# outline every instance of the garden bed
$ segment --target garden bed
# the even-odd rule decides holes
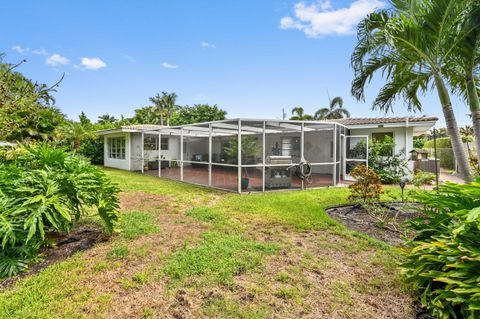
[[[20,279],[37,273],[48,266],[65,259],[80,251],[87,250],[97,243],[106,241],[109,238],[103,233],[101,229],[90,226],[80,226],[75,228],[68,234],[63,234],[55,233],[47,234],[47,238],[55,244],[50,247],[46,247],[41,250],[41,254],[44,260],[31,266],[28,271],[19,273],[19,274],[13,277],[7,278],[0,282],[0,290],[13,284]]]
[[[408,235],[401,225],[406,221],[420,216],[413,208],[412,203],[392,202],[383,202],[378,204],[382,209],[381,213],[374,213],[370,212],[362,206],[353,204],[331,207],[325,210],[329,215],[349,228],[366,234],[372,237],[385,242],[393,246],[401,246],[404,242],[404,237]]]

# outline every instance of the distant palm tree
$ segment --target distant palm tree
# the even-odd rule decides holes
[[[65,139],[71,141],[73,151],[77,152],[83,140],[93,137],[95,134],[90,127],[85,126],[78,122],[68,122],[60,128],[60,135]]]
[[[154,97],[150,97],[148,100],[154,104],[160,117],[160,125],[164,125],[164,119],[166,119],[166,125],[169,126],[170,124],[170,120],[172,116],[176,106],[176,101],[177,97],[178,97],[176,93],[169,93],[162,91],[161,95],[157,93]]]
[[[113,123],[114,123],[118,120],[113,116],[112,116],[107,113],[100,116],[98,116],[98,123],[100,124]]]
[[[310,115],[304,113],[304,109],[301,107],[294,107],[292,110],[292,114],[296,114],[291,117],[290,116],[290,120],[313,120],[313,117]]]
[[[157,124],[163,125],[164,119],[165,110],[164,109],[163,96],[157,93],[154,97],[150,97],[149,100],[149,101],[153,103],[158,113],[160,118],[160,122]]]
[[[315,113],[314,118],[315,120],[334,119],[340,119],[346,117],[350,117],[350,113],[347,109],[343,108],[343,99],[340,97],[336,97],[330,101],[330,105],[328,108],[324,108],[320,109]]]
[[[176,93],[172,93],[162,92],[163,108],[165,113],[165,117],[167,121],[167,126],[171,125],[170,124],[170,121],[174,112],[176,105],[177,94]]]

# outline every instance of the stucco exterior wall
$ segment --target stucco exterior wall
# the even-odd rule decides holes
[[[130,133],[117,133],[115,134],[104,135],[104,166],[109,167],[116,168],[124,170],[131,170],[130,161],[131,156],[131,152]],[[109,157],[109,148],[108,139],[115,137],[121,137],[125,137],[125,159],[115,159]]]

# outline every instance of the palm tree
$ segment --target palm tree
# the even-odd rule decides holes
[[[164,124],[163,118],[164,119],[165,110],[164,109],[163,96],[157,93],[154,97],[150,97],[149,100],[149,101],[153,103],[160,117],[160,122],[157,124],[162,125]]]
[[[352,83],[352,94],[359,100],[365,100],[364,89],[378,70],[387,77],[387,82],[381,89],[373,103],[372,109],[381,109],[387,112],[391,110],[395,101],[399,98],[403,98],[407,103],[408,110],[421,110],[422,107],[418,97],[418,93],[425,93],[431,88],[435,88],[441,104],[448,132],[452,142],[453,151],[458,164],[459,173],[461,177],[467,180],[472,179],[467,155],[462,143],[456,119],[453,110],[445,75],[447,58],[455,45],[451,38],[451,30],[458,19],[458,14],[462,5],[462,1],[452,0],[411,0],[409,1],[393,1],[393,9],[382,10],[369,14],[358,26],[358,42],[352,55],[352,65],[355,77]]]
[[[464,14],[459,27],[454,29],[455,41],[457,43],[447,65],[448,67],[448,75],[453,87],[463,96],[464,100],[468,103],[470,108],[476,145],[477,158],[480,158],[480,101],[477,88],[479,73],[478,65],[480,64],[480,2],[473,0],[467,0],[463,2]]]
[[[304,109],[301,107],[294,107],[292,110],[292,114],[296,114],[291,117],[290,116],[290,120],[313,120],[313,117],[310,115],[304,113]]]
[[[340,97],[335,97],[330,102],[330,106],[327,108],[322,108],[317,111],[314,116],[315,121],[316,120],[333,119],[340,119],[346,117],[350,117],[350,113],[347,109],[343,108],[343,99]]]
[[[101,124],[113,123],[117,122],[117,120],[114,116],[108,115],[110,114],[106,113],[98,117],[98,123]]]
[[[71,141],[73,151],[76,152],[80,147],[82,141],[86,139],[91,138],[95,136],[95,134],[90,127],[85,126],[78,122],[68,122],[60,128],[60,136],[66,140]]]
[[[176,107],[176,101],[177,97],[178,97],[176,93],[172,93],[162,92],[163,108],[165,112],[165,116],[167,121],[167,126],[171,125],[170,124],[170,121],[172,117],[174,111]]]

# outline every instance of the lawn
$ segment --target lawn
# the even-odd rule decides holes
[[[325,207],[347,202],[348,189],[340,188],[244,195],[229,194],[185,184],[117,170],[106,170],[107,174],[122,188],[122,230],[109,241],[47,268],[38,274],[18,281],[15,285],[0,293],[0,318],[256,318],[412,318],[412,297],[407,288],[401,281],[396,268],[398,257],[393,249],[382,243],[347,229],[329,218],[324,211]]]

